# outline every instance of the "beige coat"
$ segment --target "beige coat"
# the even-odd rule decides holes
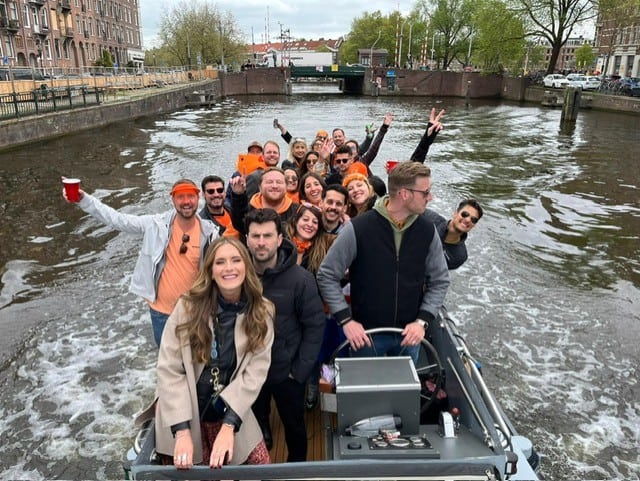
[[[158,357],[157,369],[158,385],[157,389],[156,434],[156,451],[173,457],[175,440],[171,432],[170,426],[189,420],[194,447],[193,464],[202,463],[202,448],[199,411],[196,390],[196,383],[205,367],[203,363],[192,363],[192,351],[188,343],[180,341],[175,334],[176,326],[187,321],[183,301],[179,300],[164,329]],[[269,327],[263,348],[257,352],[246,353],[247,338],[243,328],[245,317],[242,313],[237,316],[234,330],[237,365],[229,383],[223,390],[220,395],[223,400],[242,420],[241,428],[235,434],[233,459],[230,464],[241,464],[262,439],[261,430],[251,409],[266,378],[271,359],[271,349],[274,337],[273,312],[268,320]],[[150,406],[138,418],[135,422],[140,423],[153,415],[154,407]]]

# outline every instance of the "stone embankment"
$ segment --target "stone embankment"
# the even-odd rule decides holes
[[[150,88],[123,90],[112,96],[105,95],[105,100],[102,104],[81,109],[27,117],[0,122],[0,151],[22,145],[69,134],[82,130],[100,127],[113,122],[172,112],[191,106],[210,106],[222,97],[244,95],[290,95],[292,83],[287,69],[271,68],[248,70],[240,73],[220,74],[217,79],[195,80],[176,85],[160,85]],[[554,93],[547,88],[528,86],[525,78],[507,78],[495,75],[484,75],[474,72],[457,72],[423,71],[395,69],[395,77],[391,89],[383,70],[369,69],[362,80],[362,90],[363,95],[458,97],[470,99],[479,98],[492,98],[541,104]],[[589,93],[589,108],[640,114],[640,99],[627,97]]]

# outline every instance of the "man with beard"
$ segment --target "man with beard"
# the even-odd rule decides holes
[[[274,141],[270,140],[264,143],[262,155],[264,162],[268,169],[270,167],[277,167],[280,160],[280,146]],[[257,169],[257,170],[248,175],[245,179],[247,196],[250,198],[260,190],[260,180],[261,176],[264,171],[263,169]]]
[[[161,214],[149,215],[137,215],[123,214],[104,204],[96,198],[81,190],[78,205],[81,209],[104,224],[124,232],[143,234],[142,245],[132,277],[129,290],[145,299],[149,305],[155,343],[159,346],[165,324],[179,297],[193,285],[208,246],[218,235],[218,228],[210,221],[202,219],[197,215],[198,199],[199,190],[194,182],[188,179],[180,179],[174,184],[170,193],[174,209]]]
[[[205,202],[204,206],[199,213],[200,217],[211,221],[218,226],[220,235],[227,237],[233,237],[239,239],[240,235],[238,231],[234,228],[232,224],[230,211],[225,206],[225,189],[224,182],[220,177],[213,175],[204,177],[201,183],[203,197]]]
[[[477,223],[483,216],[483,209],[477,200],[469,198],[461,201],[453,214],[451,219],[447,221],[444,217],[429,209],[425,210],[424,217],[435,224],[439,236],[442,242],[443,249],[448,269],[453,270],[458,268],[467,260],[468,256],[465,242],[469,231],[474,228]]]
[[[307,438],[304,417],[304,396],[305,384],[314,366],[321,346],[325,321],[324,309],[313,275],[297,264],[297,250],[291,242],[283,238],[280,216],[272,209],[255,208],[246,215],[247,246],[252,256],[255,269],[261,279],[264,297],[274,303],[276,309],[275,336],[272,348],[271,364],[266,380],[252,409],[260,425],[268,448],[272,447],[272,436],[269,421],[271,398],[273,398],[283,424],[288,453],[287,462],[306,462],[307,448]]]
[[[356,356],[410,355],[416,363],[419,353],[418,345],[425,336],[429,323],[435,319],[443,303],[449,284],[449,276],[440,241],[434,225],[422,216],[431,197],[431,170],[418,162],[402,162],[389,173],[389,195],[377,200],[373,208],[359,215],[346,224],[330,248],[316,276],[322,297],[340,326]],[[372,341],[364,331],[380,327],[393,327],[402,329],[401,334],[378,335]],[[348,268],[349,272],[351,306],[347,304],[342,288],[342,281]]]
[[[247,179],[243,176],[232,178],[230,184],[232,188],[231,211],[233,226],[239,231],[242,236],[246,235],[244,220],[247,213],[254,209],[270,208],[276,211],[283,224],[289,221],[295,214],[299,204],[293,202],[286,194],[286,184],[284,171],[277,167],[269,167],[261,172],[259,179],[259,192],[252,196],[248,195]]]
[[[321,204],[323,227],[327,233],[337,235],[344,224],[344,216],[346,209],[348,197],[348,192],[341,184],[331,184],[323,191]]]

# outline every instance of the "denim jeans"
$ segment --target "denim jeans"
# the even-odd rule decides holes
[[[378,334],[371,336],[373,343],[372,347],[366,346],[355,351],[351,350],[351,356],[356,357],[371,357],[394,356],[410,356],[416,365],[418,361],[420,345],[412,346],[400,346],[403,339],[402,334],[391,333],[387,334]]]
[[[152,325],[153,329],[154,339],[158,347],[159,347],[165,325],[170,314],[165,314],[155,310],[149,307]]]

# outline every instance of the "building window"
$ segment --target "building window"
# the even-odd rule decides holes
[[[4,40],[4,56],[10,57],[14,57],[14,54],[11,39],[8,34],[5,34],[3,38]]]
[[[23,26],[28,28],[29,26],[30,28],[30,17],[29,12],[30,10],[28,5],[24,5],[23,8]]]
[[[54,39],[54,46],[55,54],[57,59],[61,59],[60,40],[58,39]]]
[[[18,20],[19,17],[18,12],[18,7],[16,2],[9,2],[10,18],[13,20]]]
[[[51,45],[49,39],[46,39],[44,43],[44,51],[47,59],[50,60],[52,59]]]
[[[47,13],[47,9],[45,8],[41,8],[40,13],[40,18],[42,27],[48,29],[49,25]]]

